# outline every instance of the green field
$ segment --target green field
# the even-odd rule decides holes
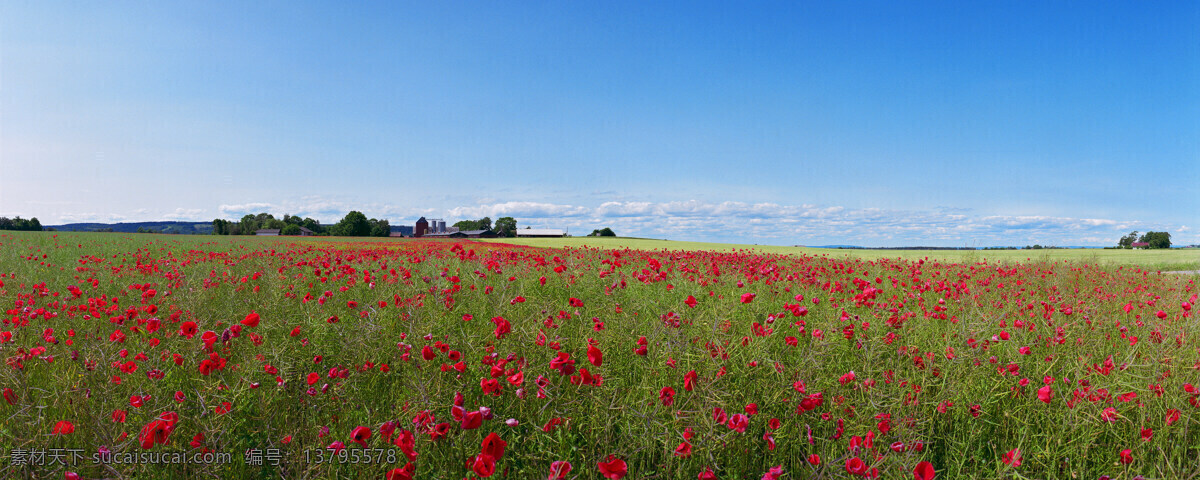
[[[894,259],[914,260],[927,259],[959,263],[966,262],[970,263],[984,261],[1010,263],[1021,263],[1059,261],[1120,265],[1131,265],[1153,270],[1172,271],[1200,269],[1200,249],[1138,250],[1071,249],[1035,250],[864,250],[711,243],[616,237],[571,237],[563,238],[492,239],[483,241],[550,248],[575,247],[590,247],[610,249],[628,248],[643,250],[722,251],[752,250],[774,254],[826,256],[833,258],[851,257],[865,260]]]
[[[768,254],[728,245],[622,239],[558,239],[558,245],[638,246],[641,250],[531,248],[463,240],[198,236],[97,233],[0,232],[0,349],[6,357],[0,372],[0,451],[0,478],[516,479],[837,478],[973,478],[1190,478],[1200,451],[1200,408],[1195,277],[1149,274],[1124,265],[1032,261],[1010,265]],[[64,464],[38,460],[70,449],[83,455]]]

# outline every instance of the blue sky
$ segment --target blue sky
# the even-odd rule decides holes
[[[327,2],[14,2],[0,2],[0,215],[38,216],[43,222],[235,219],[246,213],[300,214],[331,224],[351,209],[406,225],[423,215],[448,219],[513,216],[521,226],[560,227],[580,235],[608,225],[622,235],[744,243],[979,246],[1012,244],[1109,245],[1129,230],[1169,230],[1176,243],[1200,243],[1200,4],[1193,2],[778,2]]]

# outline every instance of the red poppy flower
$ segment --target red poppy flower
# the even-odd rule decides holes
[[[691,295],[690,294],[684,302],[689,308],[693,308],[697,305],[697,301],[695,297]]]
[[[747,292],[742,294],[740,299],[742,304],[747,304],[752,302],[756,296],[756,294]]]
[[[493,333],[496,339],[501,339],[505,335],[511,331],[511,323],[502,317],[497,316],[491,319],[496,326]]]
[[[67,421],[58,421],[53,428],[52,434],[57,435],[65,435],[73,433],[75,430],[75,426],[71,422]]]
[[[782,465],[777,465],[779,466],[770,467],[768,471],[762,476],[761,480],[778,480],[778,477],[783,474],[783,470]]]
[[[1009,465],[1013,467],[1019,467],[1022,463],[1022,457],[1020,449],[1012,449],[1004,455],[1002,459],[1002,463]]]
[[[674,456],[679,457],[689,457],[692,453],[692,446],[689,442],[685,441],[678,445],[674,452]]]
[[[674,400],[675,391],[672,387],[668,386],[664,387],[660,390],[660,400],[664,406],[669,406],[673,404]]]
[[[1168,426],[1170,426],[1174,423],[1180,419],[1181,412],[1177,409],[1169,409],[1165,416],[1165,421]]]
[[[697,372],[694,369],[685,374],[684,379],[684,387],[685,391],[694,391],[695,381],[698,376]]]
[[[543,427],[543,431],[547,433],[553,431],[555,427],[563,423],[562,418],[555,417],[550,419]]]
[[[619,480],[625,477],[627,470],[627,466],[625,461],[617,458],[613,455],[609,455],[606,462],[598,462],[597,465],[601,475],[605,478],[613,480]]]
[[[1119,454],[1120,463],[1125,464],[1129,464],[1133,462],[1133,458],[1131,454],[1131,449],[1123,449]]]
[[[475,474],[481,477],[489,477],[495,473],[495,459],[489,455],[481,453],[475,457],[472,468]]]
[[[603,352],[594,345],[589,344],[587,350],[587,355],[588,361],[597,367],[600,367],[603,361]]]
[[[914,468],[913,473],[915,480],[934,480],[936,473],[934,467],[927,461],[921,461]]]
[[[352,441],[359,444],[365,449],[367,446],[366,441],[370,439],[372,435],[372,432],[370,428],[363,426],[358,426],[352,430]]]
[[[571,470],[572,466],[568,461],[555,461],[551,463],[549,475],[546,480],[564,480]]]
[[[385,475],[385,480],[413,480],[412,476],[415,471],[415,467],[411,462],[406,464],[404,468],[394,468]]]
[[[260,315],[253,311],[245,317],[240,323],[248,327],[257,327],[260,321]]]
[[[729,419],[728,426],[729,428],[738,432],[739,433],[745,433],[747,426],[748,428],[749,419],[746,415],[740,414],[735,414]]]
[[[505,452],[506,442],[499,437],[496,433],[492,432],[484,439],[481,445],[481,453],[488,455],[497,460],[502,459]]]
[[[713,414],[713,418],[716,423],[721,424],[725,424],[727,420],[727,416],[725,411],[719,407],[714,407]]]
[[[465,412],[461,424],[461,428],[465,430],[477,429],[481,426],[483,418],[482,414],[479,411]]]
[[[858,457],[852,457],[846,461],[844,467],[847,472],[853,475],[862,476],[866,474],[868,470],[866,463]]]
[[[186,321],[181,324],[179,331],[179,335],[185,337],[189,339],[193,338],[198,331],[198,325],[193,321]]]
[[[395,445],[398,446],[408,459],[411,462],[416,460],[417,454],[415,450],[415,437],[412,431],[401,429],[394,442]]]

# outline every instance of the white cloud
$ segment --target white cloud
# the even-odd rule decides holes
[[[203,220],[202,215],[205,211],[204,209],[196,209],[176,208],[173,212],[162,215],[162,218],[169,220],[189,221],[192,220]]]
[[[247,214],[255,214],[263,212],[268,212],[273,209],[272,203],[245,203],[243,204],[223,204],[218,207],[218,211],[224,216],[241,217]]]
[[[591,210],[585,207],[534,202],[510,202],[487,204],[471,207],[458,207],[448,210],[449,217],[464,219],[478,219],[486,216],[494,219],[505,216],[542,218],[547,217],[574,217],[588,214]]]

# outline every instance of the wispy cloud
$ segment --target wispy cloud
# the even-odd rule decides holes
[[[563,217],[577,217],[589,214],[593,210],[586,207],[548,203],[511,201],[508,202],[465,207],[456,207],[448,210],[449,216],[455,218],[480,218],[486,216],[494,218],[506,216],[534,218]]]
[[[255,214],[261,212],[273,210],[274,205],[270,203],[255,202],[257,203],[231,204],[221,204],[218,209],[222,216],[231,217],[240,217],[249,214]]]
[[[181,221],[192,220],[204,221],[205,220],[203,216],[205,209],[197,208],[190,209],[186,208],[176,208],[173,212],[164,214],[161,217],[168,220],[177,220]]]

